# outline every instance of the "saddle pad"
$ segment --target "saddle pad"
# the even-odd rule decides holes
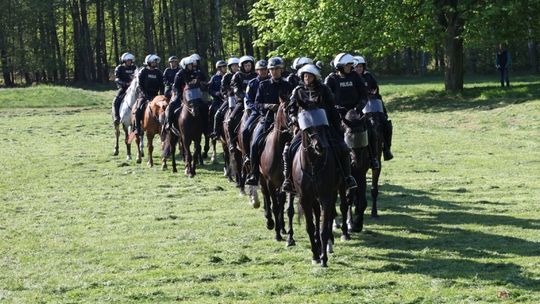
[[[378,99],[369,99],[362,111],[364,113],[383,112],[382,100]]]
[[[344,137],[345,142],[349,148],[354,149],[366,147],[368,144],[368,134],[367,129],[366,131],[360,132],[345,132]]]
[[[203,98],[202,97],[202,92],[200,88],[189,88],[185,90],[185,97],[187,101],[191,101],[199,99]]]
[[[311,127],[315,127],[323,125],[329,125],[325,110],[318,108],[320,109],[304,110],[298,114],[298,121],[301,131]]]

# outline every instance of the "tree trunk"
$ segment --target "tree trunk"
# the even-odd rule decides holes
[[[168,52],[172,54],[174,49],[173,42],[172,34],[171,19],[171,13],[167,4],[168,0],[162,0],[162,7],[164,15],[165,36],[167,47]]]
[[[0,41],[0,60],[2,64],[2,72],[4,80],[4,85],[7,87],[13,87],[14,85],[10,72],[9,65],[9,61],[7,53],[5,49],[5,45],[4,45],[3,41]],[[4,40],[4,38],[0,38],[2,40]]]
[[[463,48],[463,40],[461,36],[462,27],[457,21],[449,25],[446,30],[445,37],[445,60],[446,64],[445,71],[445,91],[458,92],[463,90],[463,59],[464,55]]]
[[[125,0],[119,0],[118,3],[119,20],[120,34],[120,48],[122,52],[126,52],[126,23],[125,4]]]
[[[106,83],[108,80],[108,73],[106,51],[105,34],[104,11],[104,4],[103,0],[96,0],[96,41],[95,45],[96,57],[96,61],[97,73],[96,78],[97,82],[102,83]]]
[[[152,23],[153,17],[153,0],[142,0],[143,6],[144,31],[145,35],[145,52],[149,54],[153,54],[155,52],[154,45],[153,22]]]
[[[87,4],[87,0],[80,0],[81,29],[81,40],[82,44],[81,46],[82,52],[84,56],[83,61],[85,65],[85,73],[86,71],[85,80],[88,81],[96,81],[96,67],[94,63],[94,59],[92,50],[91,45],[90,33],[88,21]]]
[[[117,65],[119,63],[119,59],[120,55],[119,53],[118,34],[116,24],[116,14],[114,5],[114,1],[110,1],[109,4],[109,8],[110,16],[111,20],[110,21],[112,25],[112,43],[114,55],[114,61]]]
[[[529,41],[528,44],[528,54],[529,60],[530,72],[534,73],[538,73],[539,71],[537,59],[537,43],[533,41]]]

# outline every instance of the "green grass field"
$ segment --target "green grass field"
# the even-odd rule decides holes
[[[502,89],[484,79],[469,79],[463,94],[449,95],[441,92],[443,85],[438,81],[382,79],[380,85],[395,125],[394,160],[383,163],[379,220],[366,218],[365,230],[348,242],[337,241],[327,269],[311,265],[311,254],[303,223],[296,226],[297,247],[290,248],[273,240],[273,232],[266,230],[262,210],[250,208],[246,199],[222,176],[221,165],[204,165],[194,179],[153,168],[125,161],[125,148],[121,147],[120,157],[112,157],[113,132],[110,122],[110,102],[115,92],[49,87],[9,90],[0,90],[0,169],[0,303],[370,303],[540,303],[540,79],[531,77],[516,78],[511,89]]]

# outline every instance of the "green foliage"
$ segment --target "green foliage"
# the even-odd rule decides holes
[[[0,109],[0,127],[4,132],[1,139],[0,224],[0,302],[12,303],[305,303],[540,303],[540,280],[539,247],[540,209],[534,200],[540,196],[539,132],[540,86],[536,78],[517,78],[513,87],[505,91],[486,79],[470,78],[462,96],[442,93],[444,86],[438,79],[379,79],[395,127],[394,160],[383,163],[379,204],[381,217],[378,221],[366,217],[365,231],[354,235],[351,242],[337,241],[327,269],[311,265],[309,246],[303,223],[295,223],[297,246],[288,249],[273,240],[273,233],[266,230],[262,211],[250,208],[237,189],[222,176],[222,164],[202,166],[195,179],[124,161],[124,146],[119,157],[110,156],[113,141],[107,97],[95,108],[47,109]],[[20,98],[34,98],[32,90],[17,91]],[[85,93],[62,88],[73,98]]]

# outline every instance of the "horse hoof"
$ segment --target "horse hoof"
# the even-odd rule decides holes
[[[296,243],[294,239],[288,239],[287,241],[287,245],[285,246],[290,247],[297,245],[296,244]]]
[[[150,168],[154,167],[153,166],[153,164],[151,163],[147,163],[147,166]]]
[[[269,231],[270,230],[274,229],[275,226],[274,221],[270,220],[268,222],[267,220],[266,227]]]
[[[287,232],[283,227],[280,232],[282,234],[287,234]]]
[[[329,267],[328,266],[326,261],[321,261],[321,265],[320,263],[321,267],[325,268]]]
[[[345,234],[341,236],[341,240],[343,241],[347,241],[351,240],[351,238],[349,234]]]
[[[177,169],[173,169],[172,171],[173,173],[177,173],[179,171]]]
[[[118,149],[115,149],[113,152],[113,156],[118,156],[119,152]]]
[[[131,155],[127,155],[126,159],[127,161],[131,161],[132,159]]]
[[[321,260],[319,259],[312,259],[312,265],[317,265],[321,264]]]
[[[279,242],[283,241],[283,237],[279,234],[278,233],[275,237],[275,240]]]
[[[245,189],[240,189],[240,196],[246,196],[247,195]]]
[[[136,162],[138,164],[142,163],[142,160],[141,159],[137,159]]]
[[[376,211],[371,213],[371,217],[377,219],[375,218],[379,218],[379,216],[377,212]]]

